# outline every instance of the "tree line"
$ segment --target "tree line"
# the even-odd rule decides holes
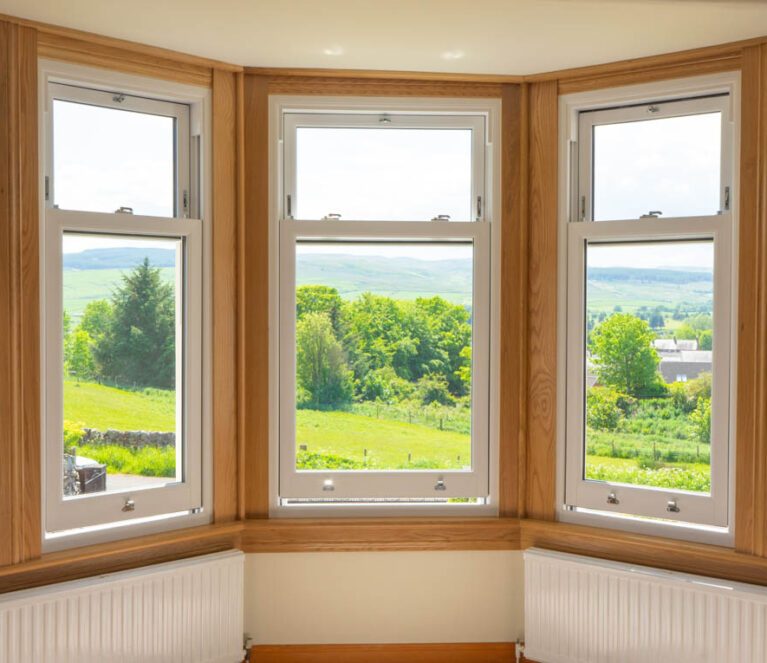
[[[78,380],[96,380],[128,387],[149,387],[172,390],[175,386],[175,295],[173,285],[162,281],[159,268],[150,266],[149,258],[145,258],[141,264],[121,277],[121,284],[115,288],[110,299],[95,300],[88,303],[78,324],[72,329],[71,317],[64,311],[63,329],[64,337],[64,371]]]
[[[374,401],[387,403],[418,402],[422,404],[452,405],[468,398],[471,382],[471,332],[470,313],[462,306],[450,303],[437,296],[409,301],[366,293],[351,301],[342,299],[335,288],[322,285],[305,285],[296,289],[296,326],[297,400],[299,407],[323,407],[353,402]]]

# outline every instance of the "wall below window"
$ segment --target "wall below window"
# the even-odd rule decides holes
[[[280,644],[470,642],[510,642],[523,636],[523,559],[520,551],[446,551],[437,552],[283,553],[247,554],[245,570],[245,630],[253,639],[253,644]]]

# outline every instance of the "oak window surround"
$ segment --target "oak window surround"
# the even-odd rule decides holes
[[[211,522],[210,379],[209,316],[210,282],[204,276],[210,257],[210,224],[203,221],[210,208],[205,127],[209,126],[209,90],[43,60],[39,73],[43,143],[42,270],[43,364],[44,551]],[[172,466],[172,476],[142,477],[104,471],[103,445],[110,446],[109,429],[153,430],[164,425],[172,431],[154,435],[165,444],[154,453]],[[169,414],[143,423],[139,412],[126,420],[118,402],[106,403],[106,390],[122,385],[168,403],[162,406]],[[88,282],[89,264],[117,266],[103,274],[109,285],[102,290],[101,308],[81,304],[98,285]],[[87,433],[77,417],[84,403],[79,392],[89,389],[102,408],[90,411],[101,431]],[[135,348],[119,362],[103,353],[127,345]],[[150,299],[138,309],[130,300],[141,292]],[[87,467],[89,454],[98,458]],[[150,348],[141,338],[152,339]],[[63,330],[55,321],[64,319]]]
[[[279,309],[279,332],[271,335],[271,374],[274,398],[270,417],[273,440],[270,450],[271,515],[281,517],[439,515],[497,514],[496,432],[487,412],[497,390],[491,364],[495,293],[494,274],[498,228],[493,199],[496,148],[490,137],[496,134],[497,106],[444,98],[438,101],[307,97],[272,97],[272,167],[281,166],[283,175],[273,175],[272,208],[277,216],[269,228],[273,249],[271,255],[273,315]],[[372,461],[365,450],[354,470],[321,469],[323,448],[316,457],[311,430],[300,422],[330,406],[296,405],[297,384],[307,401],[308,374],[304,377],[309,328],[315,339],[322,311],[297,312],[294,291],[303,296],[320,287],[343,298],[341,312],[358,307],[364,317],[368,308],[389,305],[409,316],[443,315],[442,321],[462,319],[452,334],[470,334],[468,367],[472,388],[465,390],[470,416],[469,445],[450,458],[439,448],[441,466],[435,468],[395,440],[391,451],[385,438],[368,438]],[[442,267],[453,261],[456,281],[466,271],[469,315],[457,302],[440,300],[441,290],[425,291],[409,304],[378,293],[350,296],[332,276],[346,264],[376,261],[395,271],[421,258]],[[356,349],[348,345],[349,336],[333,329],[334,346],[344,363]],[[364,172],[373,155],[390,161],[388,168]],[[317,276],[318,260],[330,274]],[[434,287],[415,281],[411,289]],[[415,168],[404,180],[399,171]],[[306,469],[305,459],[321,465]],[[316,159],[326,153],[320,171]],[[432,304],[443,313],[427,313]],[[367,378],[355,375],[357,386]]]
[[[563,359],[559,376],[560,422],[558,512],[561,520],[728,545],[734,541],[735,377],[737,290],[737,184],[735,180],[739,108],[739,76],[721,75],[564,96],[560,102],[560,254],[560,340]],[[613,370],[612,356],[640,337],[650,345],[637,351],[632,369]],[[642,279],[655,279],[656,301],[642,307],[638,302]],[[713,352],[711,330],[690,333],[688,321],[713,330]],[[662,291],[662,278],[681,284]]]

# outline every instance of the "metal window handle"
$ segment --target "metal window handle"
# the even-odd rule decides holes
[[[640,217],[641,219],[654,218],[658,218],[661,214],[662,216],[663,212],[658,210],[654,211],[652,210],[645,214],[641,215]]]
[[[450,219],[450,215],[448,214],[438,214],[437,216],[432,218],[431,221],[449,221]]]
[[[677,506],[677,501],[676,499],[672,499],[667,502],[666,510],[669,512],[675,513],[679,513],[680,509],[678,505]]]
[[[445,491],[446,489],[446,485],[443,478],[439,478],[435,486],[434,487],[435,490],[440,491]]]
[[[323,217],[322,220],[340,220],[342,215],[339,213],[329,213]]]
[[[124,504],[121,510],[124,512],[130,512],[135,511],[135,501],[129,498],[127,499],[126,499]]]
[[[133,207],[122,206],[115,210],[115,213],[133,214]]]
[[[606,502],[609,504],[616,505],[620,503],[619,499],[618,499],[616,494],[614,491],[609,493],[607,497]]]

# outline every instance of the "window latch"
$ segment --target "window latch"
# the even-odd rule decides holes
[[[666,510],[669,512],[675,513],[679,513],[680,509],[675,498],[667,502]]]
[[[132,214],[133,214],[133,207],[122,206],[115,210],[115,213]]]
[[[450,219],[450,215],[448,214],[438,214],[437,216],[432,218],[431,221],[449,221]]]
[[[652,210],[645,214],[641,215],[639,219],[657,218],[664,213],[661,211],[652,211]]]
[[[620,502],[615,492],[611,491],[607,497],[606,502],[609,504],[614,505],[618,505]]]
[[[135,503],[133,499],[129,498],[127,498],[122,508],[120,509],[124,512],[130,512],[135,511]]]
[[[441,476],[434,487],[435,490],[440,491],[445,491],[446,489],[446,485],[444,480]]]
[[[334,220],[340,220],[342,215],[339,213],[329,213],[323,217],[322,218],[323,221]]]

